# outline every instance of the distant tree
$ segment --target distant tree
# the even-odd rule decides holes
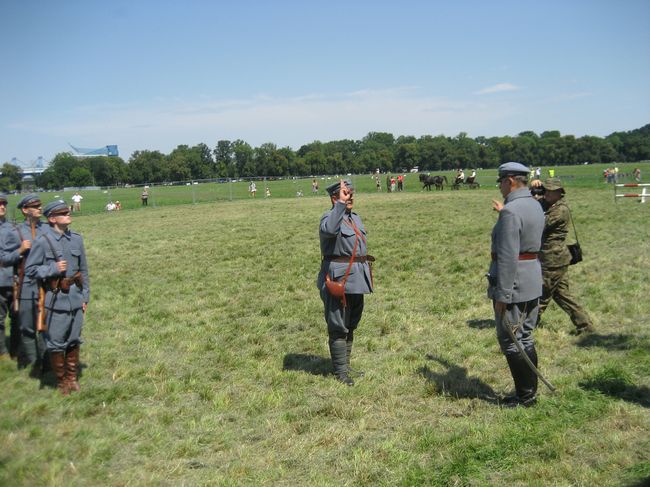
[[[14,190],[20,190],[22,187],[22,170],[19,166],[13,165],[9,163],[4,163],[0,169],[1,178],[0,179],[0,190],[4,192]]]
[[[153,183],[167,181],[169,177],[169,171],[165,160],[165,156],[159,151],[138,151],[134,152],[129,160],[128,167],[128,178],[131,183],[136,184]]]
[[[80,187],[93,185],[93,177],[89,169],[79,166],[72,169],[69,178],[65,183],[70,186]]]
[[[218,177],[225,177],[229,176],[231,172],[234,174],[234,170],[230,171],[231,167],[234,166],[234,161],[232,145],[230,141],[226,140],[219,140],[213,152],[216,166],[215,175]]]

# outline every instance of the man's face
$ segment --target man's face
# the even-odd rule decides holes
[[[548,203],[552,205],[561,199],[563,194],[562,195],[562,190],[557,189],[559,190],[546,190],[544,194],[544,198]]]
[[[499,185],[499,189],[501,193],[504,198],[511,192],[512,188],[512,181],[511,176],[502,176],[497,179]]]
[[[42,206],[40,203],[36,203],[22,208],[23,214],[27,217],[36,218],[40,218],[42,214]]]
[[[53,215],[48,218],[49,223],[55,223],[59,226],[65,226],[69,225],[72,221],[71,213],[68,209],[67,211]]]
[[[6,217],[7,209],[7,202],[5,201],[0,201],[0,218],[4,218]]]

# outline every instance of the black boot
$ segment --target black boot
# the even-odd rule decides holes
[[[356,377],[364,377],[364,371],[354,369],[350,367],[352,349],[353,345],[353,332],[351,329],[348,333],[346,344],[347,350],[347,361],[348,375]]]
[[[505,355],[515,384],[516,396],[508,398],[504,401],[506,407],[516,407],[521,406],[528,407],[536,404],[537,376],[532,370],[520,353]],[[534,347],[530,347],[536,360],[531,359],[534,364],[537,360]]]
[[[336,339],[330,339],[329,344],[330,351],[334,373],[337,380],[349,386],[354,385],[354,381],[348,376],[347,363],[347,346],[345,338],[338,338]]]

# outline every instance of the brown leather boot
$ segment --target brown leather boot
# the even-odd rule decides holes
[[[66,366],[65,381],[67,382],[67,386],[70,392],[76,392],[80,391],[80,386],[78,382],[79,358],[80,349],[78,345],[67,350],[66,359]]]
[[[68,385],[65,378],[66,371],[65,364],[65,359],[64,352],[50,352],[50,356],[52,368],[55,374],[57,383],[57,387],[61,394],[65,396],[69,395],[69,390]]]

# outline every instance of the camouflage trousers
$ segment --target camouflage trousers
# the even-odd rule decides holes
[[[568,266],[556,268],[542,268],[543,286],[543,293],[540,299],[539,308],[539,318],[540,317],[552,299],[566,312],[577,329],[581,329],[592,325],[591,319],[581,306],[577,302],[569,290],[568,272]]]

